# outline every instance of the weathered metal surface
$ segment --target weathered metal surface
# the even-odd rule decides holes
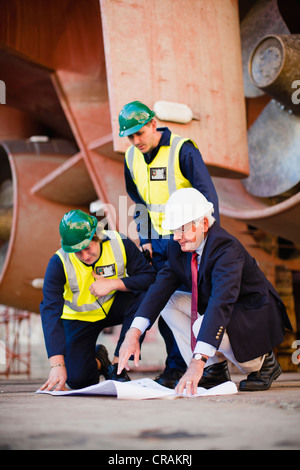
[[[295,86],[300,87],[300,81],[299,77],[300,67],[300,35],[286,35],[278,36],[272,35],[264,38],[255,48],[250,58],[249,65],[250,75],[256,86],[274,98],[285,106],[288,110],[292,110],[294,114],[300,115],[300,107],[298,99],[294,98]]]
[[[241,23],[241,37],[242,49],[243,71],[244,91],[246,97],[257,97],[263,95],[264,91],[258,88],[251,79],[249,72],[249,61],[253,50],[263,37],[269,34],[288,34],[289,30],[279,11],[277,0],[258,0]]]
[[[38,278],[43,278],[46,267],[50,257],[60,245],[58,226],[62,216],[71,207],[63,204],[58,204],[31,194],[31,188],[35,183],[58,167],[73,153],[74,149],[70,144],[55,142],[44,144],[31,144],[26,142],[0,142],[0,167],[6,169],[5,174],[1,173],[0,179],[10,177],[13,185],[13,210],[12,223],[8,241],[1,246],[0,285],[0,298],[2,304],[38,313],[39,304],[42,298],[42,291],[33,287],[32,282]]]
[[[90,202],[97,198],[97,194],[93,185],[85,164],[81,153],[79,153],[69,158],[52,172],[41,179],[31,188],[31,193],[43,198],[60,203],[82,206],[84,205],[88,206]]]
[[[34,133],[41,134],[44,132],[45,128],[40,122],[27,112],[21,111],[21,110],[6,104],[7,105],[0,105],[0,140],[4,140],[25,139],[29,136],[36,134]],[[2,76],[2,70],[0,67],[0,76]]]
[[[220,207],[220,213],[225,216],[250,224],[276,236],[281,237],[300,245],[300,192],[287,199],[275,205],[270,205],[269,201],[262,202],[262,200],[250,195],[245,188],[241,181],[225,179],[226,178],[213,178],[219,198],[221,202]]]
[[[300,117],[289,113],[282,108],[280,104],[272,100],[265,108],[251,127],[248,132],[248,140],[250,173],[248,178],[242,181],[249,194],[260,197],[271,197],[279,195],[286,192],[298,184],[300,180]]]
[[[152,108],[157,101],[163,100],[185,104],[199,117],[199,121],[193,120],[186,124],[159,122],[161,126],[169,126],[177,134],[192,138],[198,145],[205,161],[212,175],[235,177],[239,178],[248,175],[245,111],[239,27],[238,2],[229,0],[190,1],[174,0],[150,0],[152,2],[100,0],[105,52],[114,148],[116,152],[124,152],[129,143],[127,138],[119,138],[118,116],[123,104],[138,99]]]
[[[2,106],[4,112],[8,117],[8,106],[15,110],[15,119],[21,121],[21,113],[24,112],[31,126],[25,126],[25,118],[22,123],[23,132],[16,133],[9,138],[24,138],[24,128],[27,132],[26,137],[30,136],[33,128],[32,121],[35,123],[35,133],[39,129],[51,129],[56,135],[71,139],[73,136],[68,122],[60,104],[51,79],[51,71],[52,70],[33,62],[26,57],[20,55],[6,46],[1,44],[0,53],[0,78],[7,84],[6,89],[6,93],[7,105]],[[7,139],[9,135],[3,131],[2,125],[0,135]],[[9,126],[4,126],[15,128],[17,124],[12,124]],[[0,26],[2,19],[0,6]],[[1,40],[1,25],[0,27],[0,42]],[[20,116],[17,116],[18,111]]]
[[[111,139],[111,126],[109,104],[107,95],[102,93],[106,87],[100,86],[94,78],[58,70],[53,78],[57,94],[67,117],[79,148],[81,157],[97,196],[109,208],[107,217],[112,227],[118,227],[118,196],[126,194],[124,174],[123,158],[116,157],[111,159],[111,155],[105,157],[104,153]],[[72,186],[72,192],[76,193],[76,188],[79,183],[76,179],[71,179],[70,174],[71,166],[66,165],[58,170],[61,174]],[[83,174],[84,178],[83,185],[87,176]],[[73,89],[78,90],[75,94]],[[112,206],[117,207],[115,211]]]
[[[102,83],[105,78],[105,58],[103,54],[103,41],[101,29],[99,0],[53,0],[47,3],[39,0],[32,0],[25,2],[21,0],[1,0],[0,31],[1,49],[3,44],[18,56],[29,61],[33,64],[53,70],[67,70],[76,73],[99,78]],[[28,95],[32,92],[29,88]]]
[[[12,208],[2,208],[0,205],[0,239],[5,242],[10,239],[9,238],[11,230],[12,222]]]

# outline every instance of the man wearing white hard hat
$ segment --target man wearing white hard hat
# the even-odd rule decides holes
[[[163,225],[174,233],[174,240],[170,242],[167,263],[157,276],[156,282],[150,287],[121,346],[118,373],[127,365],[127,359],[134,353],[136,365],[139,359],[139,346],[138,339],[145,330],[151,327],[160,313],[171,329],[188,367],[176,387],[176,391],[181,394],[185,388],[188,394],[194,394],[198,385],[209,388],[229,379],[229,375],[220,365],[216,356],[218,351],[239,368],[248,377],[241,381],[239,387],[239,391],[260,391],[269,389],[272,383],[281,374],[281,369],[272,350],[283,341],[285,329],[292,329],[285,307],[276,291],[260,269],[255,261],[238,240],[218,225],[213,218],[213,207],[200,192],[192,188],[182,188],[171,195],[166,206],[166,215]],[[197,261],[195,287],[191,293],[176,291],[181,284],[192,289],[192,259]],[[196,295],[196,309],[191,307]],[[196,311],[196,320],[192,311]]]

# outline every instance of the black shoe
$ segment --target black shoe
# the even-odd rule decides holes
[[[198,384],[198,387],[202,387],[206,389],[209,389],[220,384],[231,380],[230,374],[228,368],[228,364],[226,360],[222,362],[214,364],[205,368],[204,369],[203,374]]]
[[[120,382],[124,382],[131,381],[130,377],[129,377],[124,368],[120,374],[117,374],[117,372],[118,364],[116,363],[114,364],[109,365],[107,369],[106,380],[112,380]]]
[[[111,363],[109,359],[107,350],[104,345],[99,344],[99,345],[96,346],[95,354],[97,359],[98,359],[101,364],[100,375],[103,375],[106,379],[107,370]]]
[[[172,389],[174,389],[185,372],[182,371],[178,369],[166,367],[162,373],[154,379],[157,383],[165,387]]]
[[[270,352],[265,358],[262,366],[260,370],[249,374],[246,380],[241,381],[239,385],[239,391],[263,391],[269,389],[273,381],[277,379],[280,375],[282,371],[280,366],[275,357],[274,353]]]

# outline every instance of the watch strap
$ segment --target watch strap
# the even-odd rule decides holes
[[[207,358],[206,358],[200,353],[194,353],[192,357],[197,360],[200,360],[204,362],[205,363],[207,362]]]

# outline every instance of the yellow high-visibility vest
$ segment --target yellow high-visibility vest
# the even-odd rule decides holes
[[[95,280],[92,274],[93,266],[87,266],[78,259],[75,253],[67,253],[60,249],[55,253],[57,253],[63,264],[66,280],[64,288],[64,305],[62,317],[60,318],[93,322],[103,319],[106,317],[113,303],[117,291],[112,291],[108,295],[98,298],[91,294],[89,288]],[[102,252],[100,257],[94,266],[94,271],[98,274],[111,279],[118,279],[126,277],[126,268],[127,260],[125,248],[119,233],[114,231],[106,231],[102,232],[109,237],[102,242]]]
[[[131,174],[132,179],[136,186],[139,195],[146,206],[151,219],[151,222],[159,235],[167,235],[171,233],[163,229],[161,225],[165,217],[165,206],[172,193],[181,188],[191,187],[190,182],[182,175],[179,162],[179,154],[181,146],[190,139],[183,138],[172,133],[170,140],[170,146],[161,146],[156,156],[150,164],[146,163],[143,155],[135,146],[131,146],[126,152],[125,157],[128,168]],[[195,146],[197,148],[196,144],[192,142]]]

